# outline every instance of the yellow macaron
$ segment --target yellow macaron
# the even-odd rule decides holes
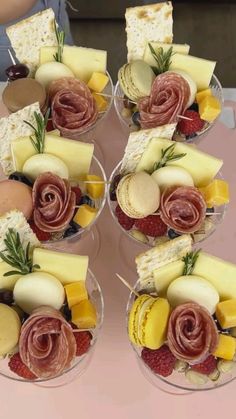
[[[143,294],[135,300],[129,315],[128,326],[128,331],[131,342],[138,346],[143,346],[152,349],[158,349],[163,345],[166,339],[167,328],[170,311],[170,306],[167,300],[163,298],[156,298],[146,294]]]

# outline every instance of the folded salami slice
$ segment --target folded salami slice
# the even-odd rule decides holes
[[[65,369],[69,367],[76,354],[76,342],[71,325],[67,322],[59,311],[49,307],[45,306],[34,310],[28,319],[24,323],[21,329],[21,333],[19,343],[19,350],[22,361],[38,378],[50,378],[61,374]]]
[[[33,215],[34,221],[38,228],[46,232],[55,232],[62,231],[67,227],[73,216],[76,203],[76,198],[75,194],[71,189],[69,182],[65,179],[62,179],[58,176],[50,172],[46,172],[38,176],[33,186],[32,194],[33,200]]]
[[[190,89],[186,80],[178,74],[173,72],[166,72],[158,75],[153,83],[150,96],[142,98],[138,103],[138,107],[140,114],[140,123],[142,128],[146,129],[178,122],[178,117],[176,116],[183,114],[186,108],[190,94]]]
[[[67,138],[78,139],[82,132],[86,131],[89,127],[95,123],[98,117],[98,111],[96,102],[89,89],[85,83],[77,79],[71,78],[62,78],[51,83],[49,91],[49,95],[51,100],[52,118],[53,124],[55,128],[59,129],[62,136]]]
[[[215,351],[218,343],[218,331],[214,320],[206,309],[196,303],[187,303],[177,306],[173,311],[169,319],[167,337],[169,347],[171,351],[177,359],[185,361],[193,365],[202,362],[211,354]]]
[[[202,225],[206,215],[206,205],[203,196],[197,188],[188,186],[174,186],[168,188],[162,193],[160,207],[160,216],[164,223],[178,232],[183,233],[193,233],[197,231]]]

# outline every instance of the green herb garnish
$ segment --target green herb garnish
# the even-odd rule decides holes
[[[11,266],[17,269],[5,273],[3,276],[9,276],[17,274],[24,275],[28,274],[28,273],[32,272],[33,268],[40,269],[39,265],[32,265],[32,259],[30,256],[30,242],[27,244],[26,249],[24,249],[20,239],[19,233],[14,230],[13,228],[9,228],[4,240],[4,242],[6,249],[0,252],[0,256],[2,260]]]
[[[197,251],[190,252],[186,254],[187,255],[183,257],[182,260],[183,261],[185,265],[183,271],[183,275],[191,275],[193,271],[195,264],[198,258],[199,254],[201,250],[202,249],[198,249]]]
[[[161,152],[161,157],[160,161],[155,163],[153,167],[153,171],[157,170],[165,166],[171,161],[175,161],[180,159],[187,155],[186,154],[186,153],[175,154],[174,151],[176,144],[176,142],[165,149],[162,149]]]
[[[55,55],[53,55],[53,58],[58,62],[62,62],[63,51],[64,47],[65,37],[65,31],[59,29],[55,20],[54,21],[54,28],[57,40],[58,45],[58,49]]]
[[[34,136],[30,135],[30,139],[37,153],[43,153],[44,151],[45,140],[46,128],[50,112],[50,109],[48,109],[45,115],[45,117],[43,117],[40,113],[34,112],[35,121],[36,123],[36,127],[29,122],[27,121],[23,121],[32,128],[34,132]]]
[[[173,54],[173,48],[172,46],[166,51],[161,47],[158,48],[156,52],[150,43],[148,43],[151,53],[157,64],[155,67],[152,67],[153,70],[156,75],[158,75],[167,71],[168,71],[171,64],[171,58]]]

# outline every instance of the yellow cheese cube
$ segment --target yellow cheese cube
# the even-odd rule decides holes
[[[95,218],[98,211],[96,208],[93,208],[86,204],[84,204],[80,206],[73,219],[73,221],[80,225],[83,228],[87,227],[93,220]]]
[[[216,308],[216,316],[220,324],[223,329],[228,328],[236,327],[236,298],[232,298],[234,299],[227,300],[219,303],[218,304]]]
[[[61,252],[54,251],[43,248],[35,248],[33,252],[33,264],[38,264],[40,267],[39,271],[43,271],[53,275],[63,284],[69,284],[73,282],[81,281],[85,281],[87,275],[88,263],[88,256],[83,256]]]
[[[90,79],[87,84],[90,89],[94,91],[99,93],[103,91],[107,84],[109,80],[109,78],[106,74],[98,72],[93,72],[93,73]]]
[[[216,97],[212,96],[206,96],[199,104],[199,112],[200,116],[204,121],[211,122],[215,120],[217,118],[221,111],[221,105],[219,101]]]
[[[98,109],[99,112],[102,112],[106,110],[108,105],[108,103],[106,99],[102,96],[98,94],[93,92],[92,94],[96,102]]]
[[[74,324],[79,328],[93,328],[96,326],[97,320],[97,316],[96,309],[90,300],[83,300],[78,304],[73,306],[71,310],[72,319],[71,319]]]
[[[196,101],[198,104],[207,96],[211,96],[212,94],[211,89],[209,88],[198,92],[196,95]]]
[[[104,183],[88,183],[90,184],[86,184],[86,189],[91,198],[96,199],[101,198],[104,194]],[[100,176],[94,175],[86,175],[86,180],[89,181],[103,181],[103,180]]]
[[[235,354],[236,348],[236,339],[231,336],[222,334],[219,334],[219,340],[218,345],[213,355],[219,358],[221,358],[227,360],[232,360]]]
[[[208,208],[210,208],[214,206],[218,206],[229,203],[229,186],[227,182],[223,180],[219,179],[214,179],[209,185],[203,188],[201,188],[201,191],[207,204]]]
[[[71,309],[71,307],[77,304],[86,299],[88,299],[88,295],[84,281],[79,281],[77,282],[66,285],[65,285],[64,289],[65,287],[66,296],[69,308]]]

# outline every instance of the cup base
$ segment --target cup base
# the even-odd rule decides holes
[[[125,235],[121,232],[120,234],[118,246],[119,251],[122,261],[122,262],[125,266],[127,268],[131,271],[136,274],[136,269],[135,258],[141,253],[147,250],[147,245],[141,242],[136,241],[131,237]]]

